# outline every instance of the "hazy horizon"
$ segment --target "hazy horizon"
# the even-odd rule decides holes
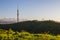
[[[33,20],[31,19],[35,20],[39,20],[43,19],[48,20],[52,20],[59,21],[60,23],[60,0],[0,0],[0,16],[1,20],[3,18],[16,18],[17,10],[17,2],[19,5],[19,11],[20,19],[26,19]]]

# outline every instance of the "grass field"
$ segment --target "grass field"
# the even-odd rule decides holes
[[[33,34],[25,31],[19,32],[15,31],[17,32],[12,31],[11,29],[7,30],[4,30],[0,29],[0,40],[60,40],[60,35],[55,35],[57,36],[49,34],[48,33],[38,34]]]

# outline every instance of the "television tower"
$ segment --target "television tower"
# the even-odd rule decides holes
[[[19,22],[19,14],[18,3],[17,6],[17,22]]]

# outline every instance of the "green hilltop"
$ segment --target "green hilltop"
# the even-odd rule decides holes
[[[25,21],[16,23],[10,24],[0,24],[0,29],[2,29],[9,30],[10,28],[14,31],[18,31],[19,32],[23,30],[31,33],[36,33],[34,34],[39,33],[46,33],[44,32],[53,34],[57,35],[55,34],[60,34],[60,23],[50,20],[42,21],[32,20],[34,21]]]

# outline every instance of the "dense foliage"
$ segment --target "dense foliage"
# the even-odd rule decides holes
[[[6,29],[7,30],[11,28],[13,31],[17,31],[21,32],[19,31],[24,30],[31,33],[42,33],[46,32],[51,33],[57,35],[55,34],[60,34],[60,23],[53,21],[48,20],[50,21],[39,21],[35,20],[33,21],[26,21],[17,23],[9,24],[0,24],[0,29]]]
[[[17,31],[15,32],[10,29],[8,30],[4,30],[0,29],[0,40],[60,40],[60,35],[56,35],[56,36],[50,34],[44,33],[46,34],[32,34],[28,32],[24,31],[18,32]]]

